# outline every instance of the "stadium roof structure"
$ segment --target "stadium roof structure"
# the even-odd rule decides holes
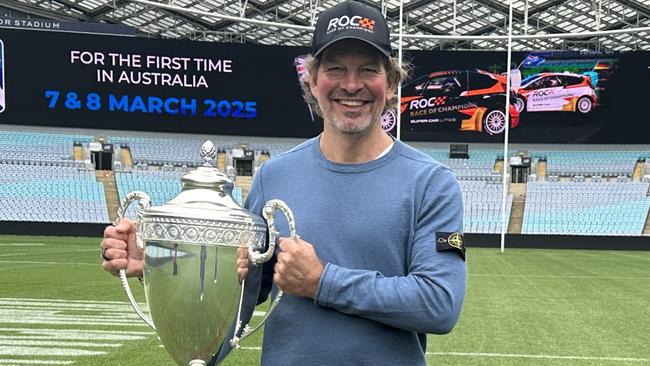
[[[94,22],[126,25],[136,28],[136,35],[147,37],[280,45],[309,46],[311,38],[311,27],[321,11],[337,3],[337,0],[3,0],[0,4],[0,15],[16,18],[30,18],[77,22]],[[513,50],[580,50],[601,51],[650,50],[650,0],[513,0],[512,5],[512,18]],[[420,49],[457,50],[466,49],[489,50],[506,50],[508,45],[507,38],[510,0],[380,0],[358,0],[382,9],[389,20],[395,48],[398,44],[401,23],[402,45],[403,49]],[[570,32],[581,36],[568,36]],[[456,36],[475,37],[469,39]],[[402,16],[400,21],[400,4]]]

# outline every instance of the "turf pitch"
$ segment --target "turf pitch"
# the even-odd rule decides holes
[[[650,252],[626,251],[508,249],[502,254],[498,249],[468,248],[468,289],[461,317],[451,335],[429,336],[427,358],[429,365],[579,365],[650,365]],[[117,279],[102,271],[99,265],[98,238],[15,236],[0,236],[0,365],[78,365],[95,366],[174,365],[156,337],[132,311]],[[244,348],[233,352],[222,365],[235,366],[258,365],[262,334],[256,334],[242,343]],[[142,301],[144,297],[141,291],[136,291],[136,297]],[[134,280],[132,288],[139,290],[141,286]],[[266,311],[265,304],[259,310]]]

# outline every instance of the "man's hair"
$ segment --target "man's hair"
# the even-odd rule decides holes
[[[387,57],[382,57],[383,62],[387,77],[388,87],[396,91],[400,83],[406,80],[411,69],[411,62],[403,61],[401,67],[398,58],[393,56]],[[304,66],[307,71],[307,77],[303,79],[304,99],[310,107],[318,116],[323,117],[323,115],[318,102],[311,92],[310,86],[311,78],[317,74],[321,60],[321,56],[315,57],[310,54],[305,57]],[[397,101],[397,92],[395,96],[385,103],[382,113],[396,105]]]

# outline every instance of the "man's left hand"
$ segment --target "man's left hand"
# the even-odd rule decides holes
[[[274,268],[274,282],[282,291],[296,296],[305,297],[313,299],[316,295],[317,289],[324,267],[317,255],[312,244],[305,241],[299,237],[295,239],[289,238],[279,238],[280,251],[277,256],[277,262]]]

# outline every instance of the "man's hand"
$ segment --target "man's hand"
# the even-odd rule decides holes
[[[127,276],[135,276],[142,277],[144,265],[143,253],[138,247],[136,243],[135,232],[135,224],[131,221],[125,218],[120,220],[118,226],[110,226],[106,227],[101,245],[102,263],[102,268],[114,275],[117,275],[120,269],[126,269]]]
[[[317,255],[312,244],[305,241],[298,237],[296,240],[289,238],[279,238],[280,251],[277,256],[277,262],[274,268],[274,283],[283,291],[292,295],[314,299],[316,295],[317,289],[324,267]]]
[[[237,247],[237,271],[238,277],[240,284],[247,277],[248,273],[249,266],[248,251],[248,247]]]

